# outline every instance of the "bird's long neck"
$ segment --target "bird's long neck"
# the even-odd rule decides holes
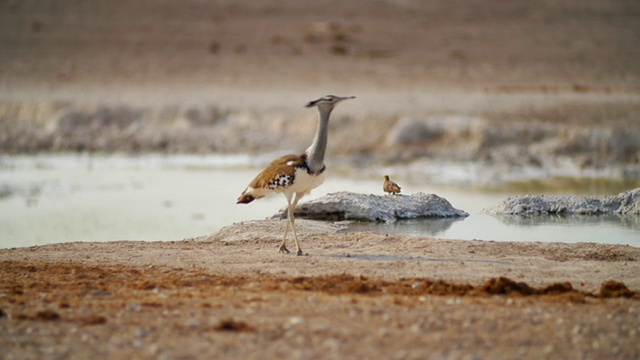
[[[306,150],[307,158],[307,165],[311,173],[320,172],[324,167],[324,159],[326,150],[328,135],[328,126],[330,114],[332,109],[319,109],[319,113],[317,129],[314,140],[310,147]]]

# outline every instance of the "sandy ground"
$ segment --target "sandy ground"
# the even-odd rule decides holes
[[[234,224],[209,237],[171,242],[71,243],[0,251],[0,332],[4,358],[144,358],[181,359],[211,357],[222,358],[405,358],[638,358],[640,352],[636,342],[640,323],[640,249],[628,246],[587,244],[503,243],[484,241],[463,241],[378,234],[336,232],[338,227],[306,220],[298,220],[305,257],[277,253],[284,221],[271,220]]]
[[[390,113],[440,109],[454,111],[471,107],[501,108],[500,96],[528,95],[527,103],[548,95],[555,98],[597,98],[621,96],[636,103],[640,85],[637,12],[639,5],[633,1],[584,1],[521,3],[453,1],[404,1],[299,3],[295,0],[254,2],[244,1],[117,1],[88,4],[78,0],[65,0],[50,4],[33,1],[0,3],[0,91],[4,99],[147,103],[188,103],[207,101],[228,106],[295,108],[326,93],[351,94],[371,99],[361,110]]]
[[[62,0],[53,5],[33,1],[0,3],[0,24],[5,41],[0,48],[1,77],[15,87],[17,83],[35,83],[52,85],[97,82],[103,86],[114,84],[152,84],[158,81],[185,82],[190,85],[209,83],[281,90],[294,85],[303,90],[332,86],[337,92],[349,84],[354,88],[364,84],[387,89],[489,89],[493,91],[609,92],[638,90],[637,10],[639,5],[633,1],[604,2],[595,0],[583,1],[522,3],[451,1],[361,1],[345,2],[301,3],[293,0],[256,2],[246,1],[140,1],[133,3],[118,1],[90,4],[77,0]]]
[[[501,1],[335,1],[308,3],[295,1],[119,1],[87,2],[79,1],[5,1],[0,3],[0,121],[3,145],[24,133],[29,135],[6,149],[37,151],[57,148],[47,133],[50,124],[20,130],[29,118],[37,123],[71,104],[81,109],[103,104],[149,107],[153,119],[186,104],[213,104],[223,109],[249,108],[253,113],[298,111],[303,104],[324,94],[357,95],[361,101],[342,108],[342,125],[332,131],[337,152],[364,162],[390,124],[412,114],[473,115],[508,124],[514,121],[582,127],[602,127],[601,132],[583,134],[590,146],[571,142],[576,133],[566,130],[567,138],[559,138],[550,156],[585,155],[584,164],[614,160],[637,165],[638,149],[627,135],[637,130],[640,86],[638,1],[505,2]],[[165,359],[216,358],[388,358],[392,359],[463,358],[639,358],[638,333],[640,326],[640,250],[629,246],[462,241],[362,233],[344,234],[322,224],[300,221],[302,244],[308,256],[281,255],[276,250],[284,223],[273,221],[238,224],[197,241],[78,243],[0,250],[0,346],[3,358],[144,358]],[[270,128],[287,129],[287,144],[295,148],[306,146],[310,135],[277,116],[265,116]],[[265,129],[247,125],[243,146],[259,151],[283,142],[282,136],[260,144],[256,135]],[[484,155],[489,163],[505,156],[520,161],[519,153],[510,147]],[[187,138],[191,150],[212,151],[197,138]],[[487,131],[481,142],[500,141],[502,134]],[[612,133],[614,147],[591,141]],[[180,119],[167,130],[178,134],[186,122]],[[123,150],[106,142],[96,149]],[[376,126],[362,126],[362,119],[373,119]],[[107,130],[121,131],[117,122]]]

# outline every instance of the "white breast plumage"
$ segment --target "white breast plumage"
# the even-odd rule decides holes
[[[325,179],[325,175],[324,171],[317,175],[313,175],[309,174],[305,168],[297,168],[295,172],[295,181],[288,190],[295,192],[300,192],[305,194],[309,194],[311,190],[319,186],[323,183]]]

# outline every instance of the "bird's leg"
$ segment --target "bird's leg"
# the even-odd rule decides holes
[[[288,218],[287,216],[287,218],[286,227],[282,245],[284,246],[286,241],[286,237],[287,237],[290,226],[290,224]],[[287,209],[287,214],[288,212],[288,207]]]
[[[290,224],[289,220],[287,220],[287,222],[285,232],[281,246],[279,248],[279,252],[284,253],[290,253],[286,246],[286,238],[289,230]]]
[[[299,200],[304,196],[304,193],[296,193],[293,202],[289,208],[289,212],[288,216],[291,226],[297,251],[295,252],[299,256],[304,255],[300,247],[295,227],[295,214],[294,216],[295,209]]]
[[[288,204],[287,211],[288,216],[287,217],[287,223],[282,243],[280,247],[279,248],[279,252],[282,253],[290,253],[286,246],[286,239],[288,232],[289,228],[291,225],[290,215],[291,211],[291,194],[285,194],[286,199]]]

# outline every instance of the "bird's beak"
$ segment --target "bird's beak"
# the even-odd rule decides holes
[[[318,99],[318,100],[311,101],[305,105],[306,108],[310,108],[316,105],[322,99]],[[353,99],[357,98],[354,96],[347,96],[345,97],[337,97],[338,99],[339,100],[335,103],[340,102],[344,100]]]

